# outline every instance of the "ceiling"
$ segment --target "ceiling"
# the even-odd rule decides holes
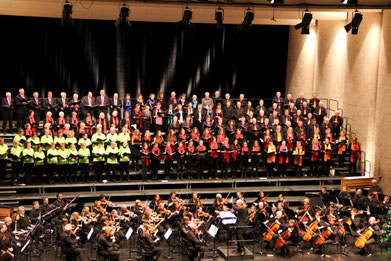
[[[218,3],[213,0],[208,2],[200,1],[191,2],[189,6],[193,11],[192,23],[215,23],[214,18],[215,9],[220,5],[224,10],[224,23],[229,24],[240,24],[243,20],[245,10],[249,7],[253,8],[255,13],[255,18],[252,24],[277,24],[290,25],[297,24],[301,19],[303,12],[306,8],[303,4],[303,0],[285,0],[285,5],[278,5],[274,7],[266,0],[253,0],[250,5],[248,0],[237,0],[229,3],[223,2]],[[187,3],[174,0],[148,0],[143,1],[126,1],[131,10],[130,19],[132,21],[175,22],[181,20],[183,9]],[[59,18],[61,17],[63,0],[0,0],[0,15],[29,16]],[[73,5],[73,19],[82,19],[116,20],[118,18],[121,2],[117,0],[69,0]],[[341,4],[340,0],[313,0],[304,2],[313,15],[313,23],[317,20],[348,20],[348,12],[353,12],[355,7],[351,7]],[[358,8],[360,12],[380,12],[386,8],[390,8],[389,4],[389,0],[361,0]],[[275,21],[270,19],[273,17],[273,10]]]

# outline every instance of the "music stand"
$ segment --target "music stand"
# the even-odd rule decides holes
[[[216,252],[216,236],[219,230],[216,225],[211,224],[210,229],[209,227],[208,233],[213,239],[213,255],[211,256],[214,260],[217,257]]]
[[[133,260],[131,259],[132,245],[132,240],[130,240],[133,234],[133,230],[132,227],[129,227],[129,228],[126,233],[125,236],[126,240],[130,241],[129,242],[129,259],[127,260]]]
[[[169,248],[168,251],[168,256],[165,256],[165,258],[169,260],[174,259],[176,259],[170,255],[171,253],[171,248],[169,240],[170,236],[171,238],[172,232],[173,232],[171,228],[167,228],[169,229],[165,232],[164,237],[167,242]]]

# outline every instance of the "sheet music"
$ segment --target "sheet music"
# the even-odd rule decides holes
[[[218,231],[218,228],[214,225],[212,224],[209,229],[208,231],[209,235],[211,235],[214,239]]]

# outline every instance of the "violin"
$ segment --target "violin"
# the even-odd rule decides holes
[[[355,244],[356,247],[360,249],[364,248],[366,243],[371,236],[373,235],[374,231],[374,229],[370,226],[364,231],[356,241]],[[380,220],[378,220],[374,223],[376,224],[380,222]]]
[[[263,240],[269,242],[271,241],[274,234],[279,230],[281,223],[277,220],[273,222],[270,227],[265,226],[269,229],[267,231],[263,233]]]
[[[249,218],[250,223],[254,223],[256,214],[255,210],[254,212],[253,212],[250,214],[248,220]]]

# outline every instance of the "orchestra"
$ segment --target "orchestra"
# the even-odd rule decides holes
[[[51,205],[46,197],[41,205],[36,201],[27,215],[25,208],[20,206],[12,218],[7,218],[0,231],[1,241],[1,249],[8,257],[19,259],[21,255],[20,250],[29,236],[33,240],[32,249],[37,247],[47,228],[55,228],[58,242],[63,248],[63,253],[67,256],[73,256],[86,261],[83,249],[88,246],[87,241],[92,239],[88,236],[91,230],[98,243],[98,255],[109,260],[121,260],[121,249],[128,245],[120,242],[126,241],[125,235],[131,229],[139,239],[142,255],[149,260],[158,260],[163,251],[161,243],[165,233],[170,229],[174,231],[172,237],[182,237],[189,260],[196,260],[203,257],[208,245],[213,239],[208,234],[209,226],[214,225],[233,234],[232,238],[236,241],[238,255],[246,255],[247,241],[260,239],[267,250],[277,255],[292,257],[295,253],[306,251],[325,256],[329,245],[338,244],[341,248],[341,253],[345,255],[360,254],[370,257],[374,254],[374,244],[378,243],[383,232],[382,225],[387,219],[386,215],[389,204],[389,196],[380,195],[381,189],[375,180],[367,193],[361,189],[349,191],[346,186],[337,194],[332,194],[324,186],[319,194],[313,194],[320,199],[313,202],[310,198],[305,198],[300,206],[292,209],[281,193],[276,202],[270,201],[263,191],[259,191],[258,198],[252,203],[247,203],[243,192],[237,191],[235,200],[228,192],[224,198],[221,194],[217,195],[212,207],[201,200],[199,194],[194,191],[189,200],[182,198],[173,191],[167,201],[158,194],[149,202],[143,203],[139,200],[135,201],[133,207],[126,204],[118,206],[101,194],[91,207],[86,203],[79,209],[68,207],[77,197],[71,201],[64,199],[62,193],[57,193],[57,198]],[[225,211],[232,212],[237,218],[234,226],[224,225],[220,214]],[[379,195],[380,203],[374,198],[376,191]],[[353,243],[346,237],[354,237]],[[344,205],[345,199],[352,203]],[[371,204],[372,199],[376,204]],[[295,246],[292,252],[291,246]]]

